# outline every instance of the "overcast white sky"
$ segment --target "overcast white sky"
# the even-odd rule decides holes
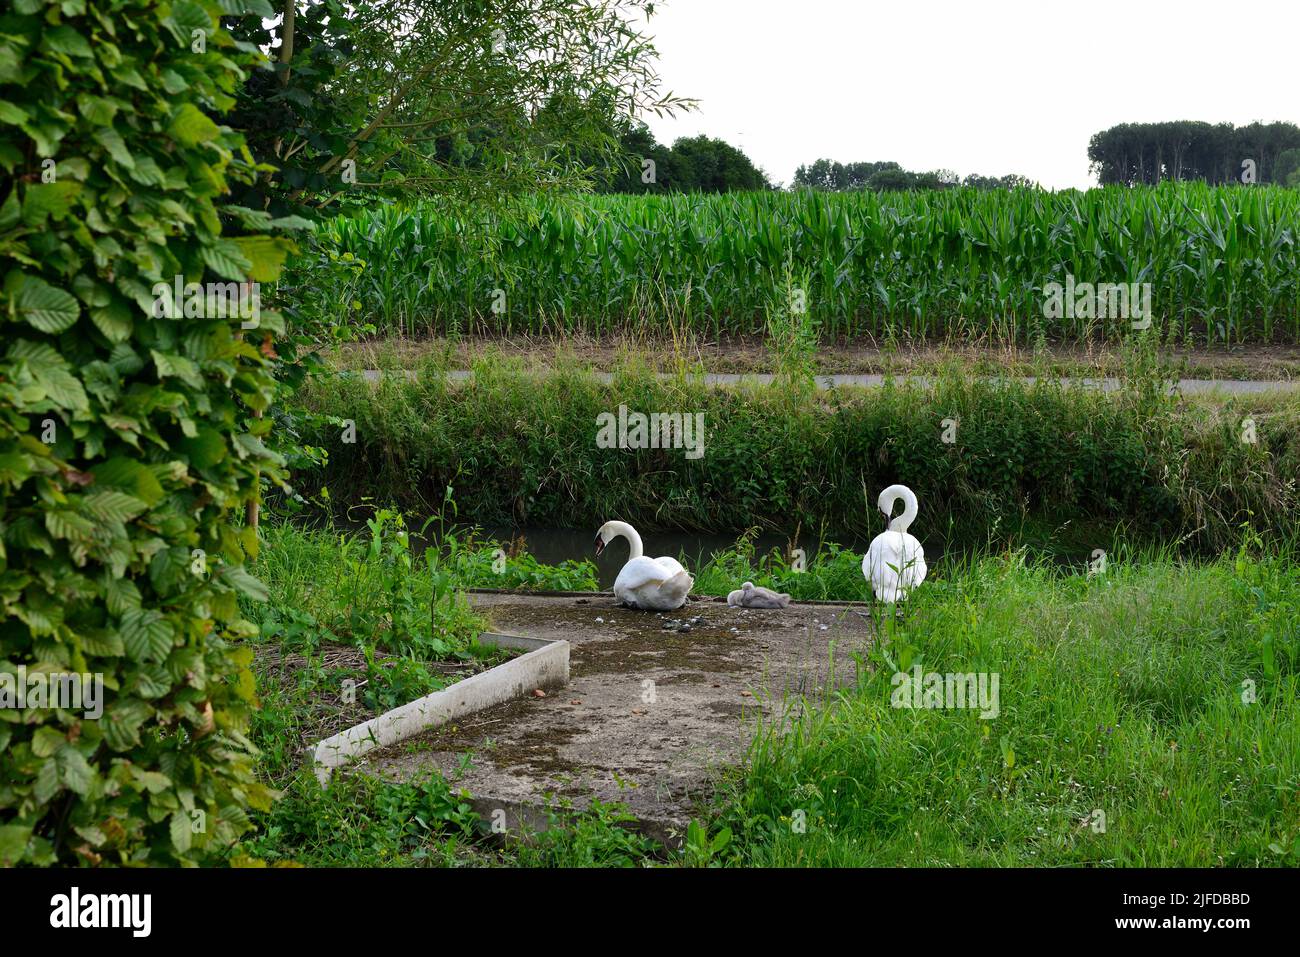
[[[1241,123],[1281,120],[1300,122],[1300,4],[1293,0],[1233,3],[1222,0],[1092,0],[1088,2],[973,0],[670,0],[659,5],[646,30],[655,37],[665,88],[700,100],[699,111],[668,120],[646,118],[661,143],[702,132],[738,145],[775,180],[788,185],[797,166],[825,156],[839,161],[894,160],[911,170],[952,169],[962,175],[1022,173],[1050,188],[1094,186],[1085,154],[1091,134],[1118,123],[1186,119]]]

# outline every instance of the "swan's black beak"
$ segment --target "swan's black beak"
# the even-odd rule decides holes
[[[605,547],[605,543],[600,535],[598,533],[595,539],[595,554],[597,558],[601,555]]]

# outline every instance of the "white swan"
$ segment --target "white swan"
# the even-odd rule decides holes
[[[922,583],[927,572],[923,548],[918,540],[906,532],[918,513],[918,504],[915,494],[904,485],[894,484],[882,491],[877,504],[888,520],[896,500],[902,498],[905,505],[903,513],[889,522],[888,530],[877,536],[872,542],[862,564],[863,573],[872,586],[877,599],[891,604],[905,599],[910,591]]]
[[[732,591],[728,595],[727,601],[728,605],[734,607],[778,609],[788,607],[791,595],[784,593],[779,593],[761,586],[756,586],[750,581],[743,583],[742,589]]]
[[[693,579],[678,561],[669,557],[651,558],[643,556],[643,543],[635,529],[626,522],[610,521],[601,526],[594,541],[597,558],[612,539],[621,536],[627,538],[630,544],[630,557],[618,575],[613,588],[615,596],[623,603],[633,608],[662,611],[673,610],[684,606],[693,584]]]

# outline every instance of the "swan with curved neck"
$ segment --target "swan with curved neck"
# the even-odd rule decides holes
[[[900,484],[888,486],[880,495],[877,503],[887,520],[892,512],[894,504],[901,498],[904,503],[904,511],[897,517],[890,520],[888,526],[890,531],[905,533],[918,515],[918,501],[914,493],[907,487]]]
[[[613,539],[620,537],[628,539],[630,550],[629,559],[620,572],[614,584],[614,594],[622,603],[632,608],[662,611],[677,609],[684,605],[693,585],[693,579],[676,559],[668,557],[650,558],[645,556],[642,538],[630,524],[620,521],[610,521],[601,526],[595,538],[595,553],[598,558]]]
[[[598,532],[595,543],[595,550],[597,558],[601,555],[605,547],[616,537],[623,537],[628,540],[630,548],[629,561],[644,556],[644,549],[643,542],[639,534],[630,524],[620,521],[609,521],[604,524]]]
[[[877,536],[872,542],[862,564],[862,570],[878,599],[892,604],[906,599],[910,591],[922,583],[927,573],[924,552],[920,542],[907,531],[918,515],[918,502],[914,493],[905,485],[895,484],[883,490],[878,499],[878,506],[888,521],[888,530]],[[900,498],[904,503],[904,510],[898,517],[890,519],[893,508]]]

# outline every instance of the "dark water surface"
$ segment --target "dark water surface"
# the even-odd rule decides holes
[[[1085,568],[1094,546],[1110,551],[1116,546],[1104,529],[1067,529],[1047,524],[1039,526],[1021,526],[994,542],[973,534],[944,534],[944,530],[914,526],[910,531],[920,539],[933,569],[942,556],[952,559],[1006,550],[1012,543],[1027,546],[1030,556],[1058,565]],[[479,541],[497,540],[504,548],[522,537],[525,551],[543,564],[554,565],[567,560],[591,560],[596,562],[601,589],[608,589],[629,557],[628,544],[620,538],[611,543],[599,559],[595,558],[594,545],[597,523],[588,528],[516,528],[505,526],[479,526],[474,537]],[[743,536],[742,532],[713,533],[645,530],[639,528],[646,556],[678,558],[689,570],[696,570],[719,552],[731,550]],[[864,555],[872,536],[804,533],[793,546],[786,534],[768,532],[751,538],[755,556],[763,556],[775,549],[789,557],[790,547],[802,548],[810,564],[826,542]],[[418,550],[439,545],[438,526],[430,525],[422,535],[413,536],[413,546]],[[356,514],[350,520],[336,523],[337,530],[366,535],[365,524]],[[455,531],[463,543],[465,527],[460,525]],[[419,524],[407,524],[413,532],[419,532]]]

